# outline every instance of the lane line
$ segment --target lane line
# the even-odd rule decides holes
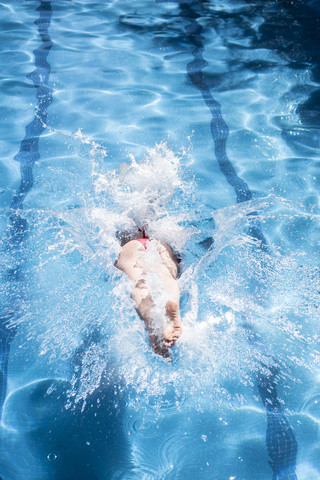
[[[265,406],[267,418],[266,446],[268,454],[271,459],[270,465],[273,472],[272,480],[298,480],[295,471],[298,446],[293,430],[282,411],[281,405],[278,399],[276,386],[279,378],[279,367],[275,367],[273,359],[266,349],[260,337],[246,321],[243,326],[247,333],[248,341],[259,347],[269,361],[267,365],[261,364],[257,373],[257,384],[261,399]],[[229,129],[222,116],[220,104],[214,99],[202,73],[202,69],[209,65],[203,57],[204,47],[201,34],[203,28],[197,21],[198,15],[187,2],[180,5],[181,17],[189,23],[185,28],[189,42],[194,46],[192,53],[194,60],[187,64],[187,73],[192,83],[200,92],[212,115],[211,125],[211,132],[215,147],[215,155],[221,170],[227,181],[234,189],[236,196],[237,203],[245,202],[252,199],[252,194],[246,182],[238,176],[226,153],[226,144],[229,133]],[[247,216],[256,217],[250,220],[250,235],[260,241],[260,248],[265,251],[269,250],[267,242],[263,234],[260,223],[257,218],[257,212],[253,212]]]
[[[35,60],[35,69],[26,77],[32,80],[36,89],[36,96],[38,100],[33,120],[26,126],[24,138],[21,143],[19,153],[13,158],[20,163],[21,180],[17,191],[12,200],[10,207],[12,212],[9,218],[9,233],[6,240],[7,244],[6,250],[15,266],[6,271],[5,279],[8,285],[7,292],[7,300],[4,306],[4,312],[0,317],[0,418],[7,391],[7,377],[8,363],[11,343],[17,331],[17,327],[10,324],[19,316],[20,306],[24,293],[23,280],[23,245],[28,233],[28,223],[21,213],[26,196],[33,186],[33,165],[40,158],[39,149],[39,138],[45,129],[45,124],[47,116],[47,109],[52,101],[52,89],[48,83],[51,70],[50,64],[46,61],[53,44],[48,32],[52,15],[51,0],[41,0],[39,7],[35,10],[39,11],[39,18],[34,22],[41,38],[41,43],[38,48],[33,51]]]

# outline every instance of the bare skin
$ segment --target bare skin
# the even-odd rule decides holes
[[[146,269],[143,259],[146,251],[143,245],[138,240],[132,240],[123,246],[115,266],[125,272],[130,279],[134,282],[134,287],[132,291],[132,297],[135,302],[136,308],[140,316],[144,321],[148,332],[151,345],[156,353],[164,356],[168,356],[168,348],[174,344],[182,333],[180,311],[180,291],[177,279],[178,270],[177,263],[170,247],[166,244],[156,240],[152,240],[157,242],[157,248],[161,261]],[[163,330],[161,337],[155,332],[156,326],[153,319],[152,310],[154,305],[152,297],[147,287],[145,276],[149,272],[155,272],[158,276],[160,281],[171,299],[167,301],[164,314],[168,319],[167,324]]]

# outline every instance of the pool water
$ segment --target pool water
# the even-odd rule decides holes
[[[320,480],[320,473],[319,226],[319,77],[319,5],[314,1],[225,0],[221,1],[86,1],[14,0],[1,2],[1,101],[2,123],[0,170],[1,234],[0,479],[5,480],[105,480],[109,479],[204,480]],[[154,354],[130,296],[130,281],[113,265],[120,251],[119,232],[132,230],[137,225],[146,227],[148,235],[168,243],[182,257],[180,282],[183,331],[169,361]],[[165,301],[154,276],[147,279],[154,298],[156,314]],[[152,241],[146,251],[146,262],[152,265],[157,255]]]

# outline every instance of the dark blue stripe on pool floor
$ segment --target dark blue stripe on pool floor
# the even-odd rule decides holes
[[[261,398],[265,406],[267,415],[267,426],[266,443],[267,449],[271,462],[269,462],[273,472],[273,480],[298,480],[295,471],[298,445],[293,431],[282,410],[277,394],[278,369],[269,365],[260,370],[258,377],[258,387]]]
[[[271,460],[269,463],[273,473],[272,480],[298,480],[295,472],[298,446],[293,430],[285,416],[282,410],[281,404],[278,398],[277,390],[277,386],[279,379],[280,369],[276,362],[269,354],[261,337],[249,324],[244,323],[244,327],[249,342],[253,344],[256,349],[258,347],[262,354],[266,358],[265,364],[261,363],[257,376],[257,384],[260,397],[266,410],[267,420],[266,445],[268,454]]]
[[[226,153],[226,144],[229,133],[229,129],[221,114],[221,106],[213,97],[202,73],[202,69],[208,65],[203,57],[204,47],[201,34],[203,28],[197,21],[198,13],[191,7],[192,3],[180,3],[181,17],[189,23],[185,28],[189,42],[193,45],[192,54],[194,58],[187,66],[187,73],[192,83],[200,92],[212,115],[211,126],[211,132],[215,147],[215,155],[221,170],[227,181],[234,189],[236,196],[237,203],[245,202],[252,199],[252,194],[246,182],[238,176]],[[298,446],[292,429],[283,413],[277,396],[276,385],[278,377],[270,358],[270,365],[261,366],[258,376],[258,387],[261,399],[266,409],[267,419],[266,447],[271,460],[270,465],[273,472],[272,480],[297,480],[295,472]],[[256,212],[251,212],[253,218],[250,222],[250,235],[260,241],[260,248],[266,251],[268,250],[267,242],[263,234],[260,223],[256,218]],[[249,340],[257,345],[257,333],[247,327]],[[263,343],[260,338],[258,344],[265,351]],[[195,7],[200,4],[194,2]]]
[[[191,8],[190,4],[185,3],[180,5],[182,18],[190,23],[185,28],[188,40],[194,46],[192,53],[194,60],[188,63],[187,68],[187,73],[192,83],[200,92],[211,113],[212,117],[210,127],[215,149],[215,155],[221,171],[225,177],[227,181],[234,189],[237,203],[245,202],[252,199],[252,193],[247,183],[241,178],[237,174],[235,169],[227,155],[226,148],[226,144],[229,134],[229,128],[223,118],[220,105],[213,97],[209,87],[206,82],[202,73],[202,69],[208,65],[207,61],[203,58],[204,46],[201,35],[203,28],[197,21],[198,15],[196,11]],[[260,242],[262,248],[267,249],[267,242],[263,234],[256,212],[252,212],[248,216],[250,225],[249,234]]]
[[[19,313],[21,299],[23,295],[23,286],[22,261],[18,258],[28,231],[28,225],[26,220],[21,214],[25,197],[33,185],[33,165],[40,157],[38,149],[38,140],[45,128],[48,107],[52,101],[52,89],[48,83],[51,70],[47,57],[53,44],[50,38],[48,31],[52,15],[51,0],[42,0],[38,8],[39,18],[34,22],[38,28],[41,39],[41,45],[34,51],[36,69],[26,76],[33,81],[38,101],[33,119],[26,127],[26,134],[21,143],[20,149],[14,159],[20,163],[21,179],[19,187],[11,203],[10,207],[12,212],[9,219],[10,231],[7,240],[7,252],[16,263],[16,267],[6,272],[6,279],[9,284],[9,293],[7,301],[6,310],[0,319],[0,412],[2,412],[2,407],[5,400],[7,388],[7,373],[10,345],[16,333],[16,328],[8,325]]]
[[[51,70],[50,65],[47,61],[47,57],[53,44],[48,33],[48,28],[50,24],[52,14],[51,1],[42,0],[38,10],[41,16],[35,22],[42,40],[42,44],[34,51],[36,69],[26,76],[32,80],[37,91],[38,104],[35,110],[35,115],[32,121],[26,127],[26,135],[21,144],[19,153],[13,158],[21,164],[21,182],[17,193],[13,199],[11,206],[14,210],[21,208],[25,197],[33,185],[33,174],[32,169],[35,163],[40,157],[38,150],[38,141],[40,136],[45,129],[45,125],[47,116],[47,109],[52,101],[52,89],[48,83]]]

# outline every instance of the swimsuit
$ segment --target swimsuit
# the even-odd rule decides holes
[[[143,245],[146,250],[147,246],[147,242],[152,240],[154,239],[150,238],[145,237],[143,238],[139,238],[133,239],[126,243],[129,243],[133,241],[138,241]]]
[[[138,229],[142,234],[142,238],[137,238],[133,239],[128,242],[126,243],[128,243],[135,240],[139,241],[144,247],[146,250],[147,246],[147,242],[153,240],[152,238],[148,238],[145,233],[145,230],[140,228]]]
[[[150,241],[154,240],[153,238],[149,238],[145,236],[145,234],[144,230],[140,230],[139,228],[139,231],[142,231],[143,235],[143,238],[136,238],[128,241],[126,244],[131,242],[134,241],[139,241],[143,246],[145,250],[147,247],[147,242]],[[174,257],[174,259],[178,265],[181,263],[181,258],[175,254]]]

